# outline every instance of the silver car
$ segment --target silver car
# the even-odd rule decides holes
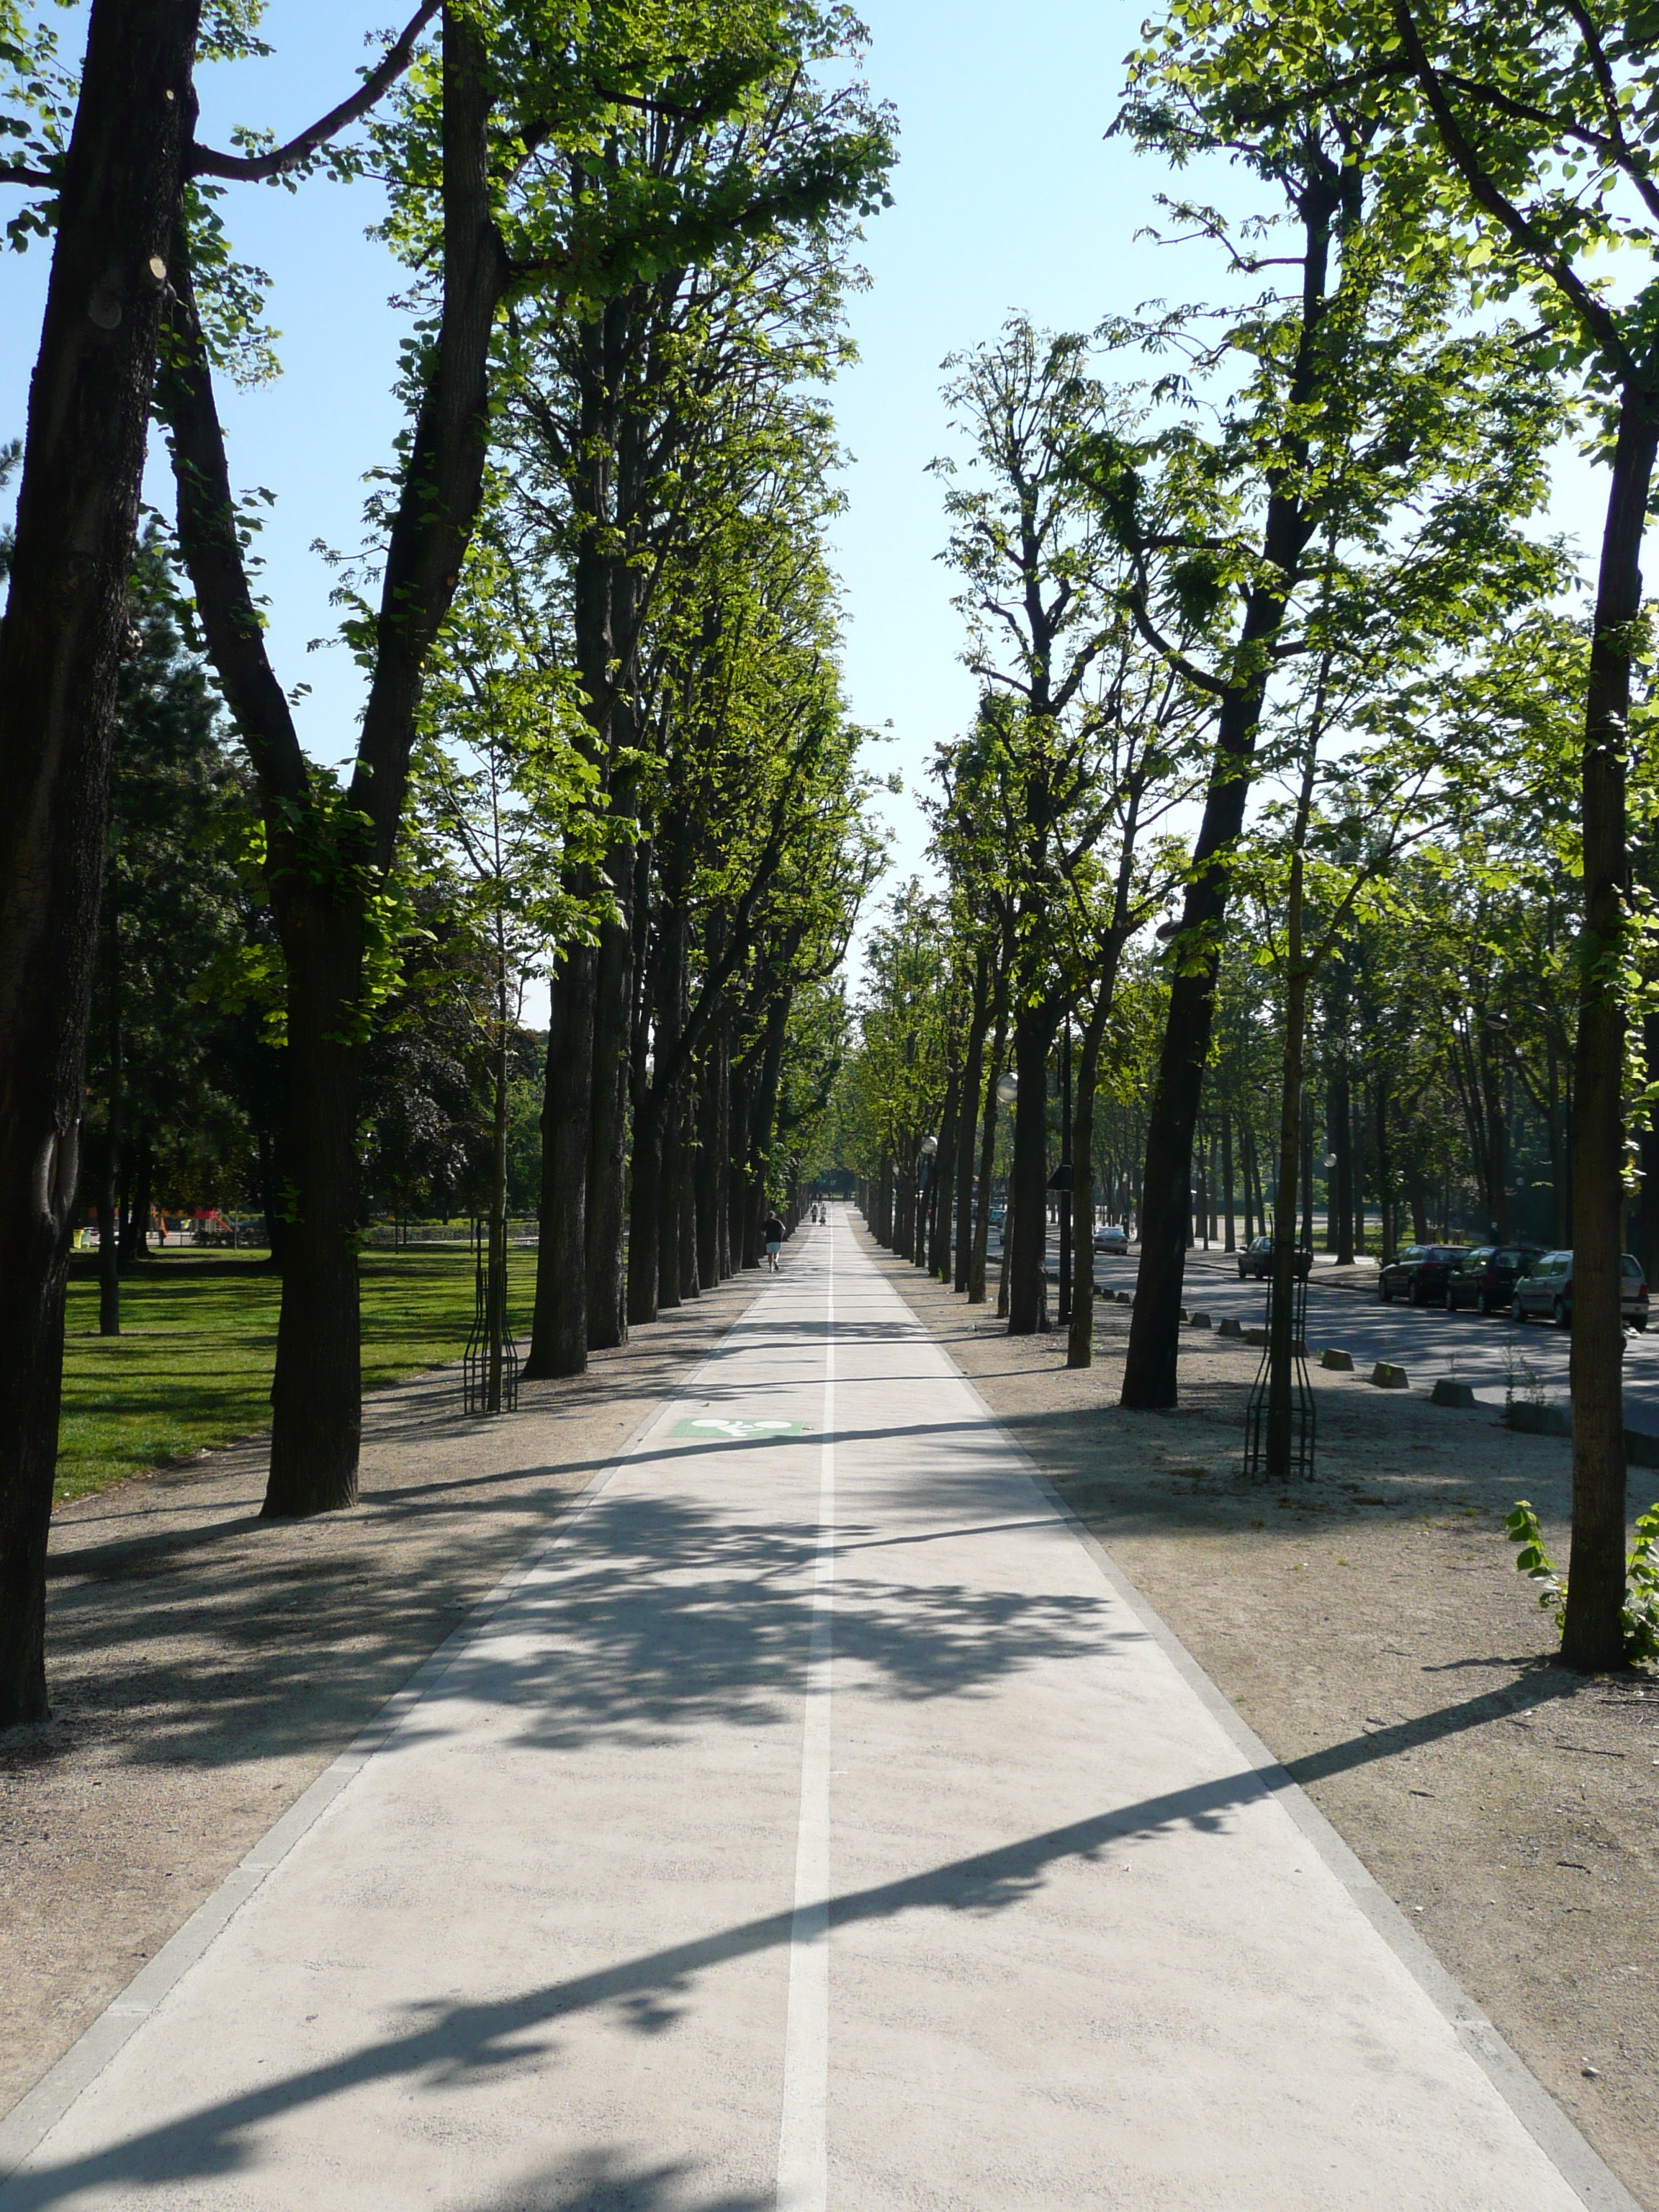
[[[1516,1281],[1510,1309],[1512,1321],[1522,1323],[1534,1317],[1549,1316],[1558,1327],[1570,1328],[1572,1316],[1572,1251],[1565,1249],[1542,1254],[1534,1260],[1529,1272]],[[1648,1327],[1649,1291],[1640,1263],[1628,1253],[1621,1257],[1621,1314],[1626,1325],[1644,1332]]]

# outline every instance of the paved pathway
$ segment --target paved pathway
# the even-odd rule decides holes
[[[0,2133],[12,2153],[52,2123],[0,2195],[0,2212],[64,2206],[227,2212],[582,2212],[1048,2208],[1533,2212],[1627,2202],[1522,2076],[1514,2096],[1581,2185],[1571,2186],[1492,2081],[1505,2057],[1477,2021],[1459,2031],[1378,1928],[1377,1896],[1294,1792],[1277,1796],[1206,1686],[1155,1634],[840,1221],[793,1240],[786,1273],[595,1492],[424,1671],[380,1731],[336,1765]]]

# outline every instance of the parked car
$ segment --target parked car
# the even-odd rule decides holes
[[[1474,1247],[1461,1253],[1445,1283],[1445,1304],[1451,1311],[1470,1304],[1483,1315],[1490,1315],[1509,1310],[1516,1280],[1526,1274],[1543,1255],[1541,1248],[1528,1245]]]
[[[1396,1295],[1405,1295],[1412,1304],[1443,1304],[1450,1272],[1465,1257],[1467,1248],[1415,1244],[1404,1247],[1395,1261],[1379,1270],[1378,1295],[1382,1302],[1390,1302]]]
[[[1568,1249],[1540,1254],[1530,1270],[1516,1282],[1511,1297],[1510,1317],[1517,1322],[1547,1315],[1559,1327],[1570,1327],[1572,1316],[1572,1253]],[[1632,1255],[1621,1255],[1621,1313],[1624,1322],[1639,1331],[1647,1330],[1650,1292],[1640,1264]]]
[[[1093,1246],[1096,1254],[1127,1255],[1128,1239],[1126,1229],[1121,1224],[1110,1224],[1095,1231]]]
[[[1273,1240],[1271,1235],[1263,1234],[1253,1239],[1237,1257],[1240,1279],[1265,1279],[1273,1273]],[[1295,1272],[1298,1277],[1307,1278],[1312,1268],[1313,1255],[1310,1249],[1297,1248],[1294,1258]]]

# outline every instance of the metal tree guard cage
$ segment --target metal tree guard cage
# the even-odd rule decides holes
[[[486,1262],[485,1224],[479,1218],[472,1224],[475,1256],[475,1312],[463,1359],[464,1410],[467,1415],[516,1411],[520,1358],[507,1322],[505,1251],[499,1267]],[[500,1347],[499,1382],[492,1384],[493,1346]]]
[[[1316,1422],[1316,1407],[1306,1360],[1306,1312],[1308,1277],[1296,1273],[1291,1280],[1291,1467],[1293,1475],[1311,1480],[1314,1470]],[[1271,1371],[1274,1285],[1271,1276],[1267,1279],[1266,1339],[1261,1360],[1247,1407],[1244,1471],[1247,1479],[1265,1481],[1267,1478],[1267,1432]]]

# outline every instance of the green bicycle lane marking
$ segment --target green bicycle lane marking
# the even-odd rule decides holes
[[[732,1441],[806,1434],[808,1425],[805,1421],[705,1416],[683,1419],[670,1431],[671,1437],[704,1439],[714,1435]]]

